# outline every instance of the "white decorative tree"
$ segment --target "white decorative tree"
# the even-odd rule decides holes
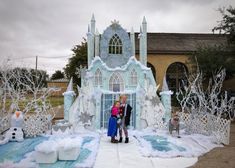
[[[203,74],[198,69],[196,74],[187,77],[188,81],[182,85],[176,95],[182,109],[181,118],[185,121],[186,127],[186,131],[189,133],[200,133],[208,135],[213,135],[218,143],[229,144],[230,124],[230,120],[234,120],[235,107],[234,103],[235,99],[234,97],[228,97],[227,92],[221,93],[222,86],[226,75],[225,69],[221,69],[217,71],[209,81],[207,88],[203,82]]]
[[[25,123],[24,129],[27,136],[34,136],[44,132],[48,126],[48,123],[54,118],[55,114],[51,105],[47,98],[51,94],[54,89],[52,88],[45,88],[43,82],[45,74],[41,71],[33,71],[29,69],[16,68],[12,68],[6,60],[0,67],[0,99],[1,103],[0,108],[1,106],[0,113],[1,118],[0,121],[0,130],[1,132],[8,128],[9,128],[9,120],[11,113],[17,110],[22,111],[25,117],[24,121]],[[30,112],[33,115],[25,115]]]
[[[217,116],[218,118],[222,117],[226,117],[228,119],[234,119],[234,102],[235,98],[233,97],[229,98],[226,91],[222,95],[221,90],[226,74],[224,69],[219,69],[218,72],[214,74],[212,79],[210,79],[207,88],[203,84],[203,74],[198,69],[198,73],[187,78],[188,83],[184,83],[184,81],[181,82],[183,82],[183,86],[179,88],[179,92],[177,92],[177,99],[179,102],[182,109],[182,112],[187,112],[193,114],[204,114],[208,113]]]

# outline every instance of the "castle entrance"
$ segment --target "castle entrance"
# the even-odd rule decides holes
[[[108,121],[111,114],[111,109],[115,101],[115,100],[119,100],[119,98],[121,94],[119,93],[113,93],[111,94],[102,94],[101,101],[101,110],[100,117],[101,119],[100,124],[101,128],[107,128],[108,126]],[[131,126],[135,128],[136,126],[136,94],[134,93],[132,94],[124,94],[128,96],[127,101],[128,105],[129,103],[133,109],[132,109],[130,125]]]

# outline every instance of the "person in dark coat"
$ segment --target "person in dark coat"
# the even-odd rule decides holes
[[[111,142],[114,143],[118,143],[118,139],[117,141],[115,138],[117,135],[117,118],[119,114],[120,103],[119,101],[115,101],[114,105],[113,106],[111,111],[111,115],[109,119],[108,130],[107,135],[111,137]]]
[[[120,98],[120,104],[121,102],[119,114],[121,119],[121,121],[118,125],[119,131],[119,135],[120,137],[119,142],[121,143],[123,139],[122,134],[122,130],[124,131],[125,137],[125,143],[128,143],[129,141],[128,133],[127,129],[127,125],[128,126],[130,125],[130,121],[132,108],[129,104],[126,103],[127,97],[126,95],[121,95]]]

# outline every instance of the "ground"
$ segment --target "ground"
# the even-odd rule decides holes
[[[199,157],[198,160],[194,166],[191,167],[193,168],[206,168],[204,167],[210,168],[214,168],[218,167],[219,168],[223,167],[230,168],[234,167],[235,163],[235,122],[233,122],[231,123],[230,136],[230,145],[228,145],[222,148],[216,148],[212,150],[204,155]],[[63,105],[62,107],[58,109],[57,117],[60,118],[64,117],[63,116]]]
[[[208,153],[198,158],[198,162],[191,168],[206,168],[204,167],[211,168],[231,168],[235,166],[235,123],[234,121],[231,125],[230,134],[230,145],[226,146],[222,148],[216,148],[212,150]]]
[[[230,141],[230,145],[226,146],[222,148],[215,148],[209,152],[198,158],[197,157],[191,158],[166,158],[162,159],[157,157],[142,157],[138,145],[137,139],[130,135],[130,142],[128,145],[124,143],[120,144],[114,144],[110,143],[110,139],[105,135],[103,135],[100,141],[99,151],[98,151],[96,159],[94,166],[95,168],[106,167],[111,167],[115,168],[128,167],[128,168],[133,167],[137,168],[140,167],[148,167],[152,168],[157,167],[175,167],[173,168],[180,167],[178,168],[184,167],[188,167],[191,165],[192,168],[203,168],[205,167],[210,168],[214,168],[218,167],[219,168],[223,167],[230,168],[234,167],[235,163],[235,121],[231,125]],[[63,118],[63,105],[54,109],[58,112],[55,118]]]

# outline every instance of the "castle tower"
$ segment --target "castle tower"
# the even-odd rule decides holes
[[[162,91],[160,93],[161,97],[161,101],[165,109],[165,115],[164,117],[166,122],[168,122],[171,117],[171,95],[174,93],[170,90],[169,89],[166,81],[166,77],[164,77],[163,82]]]
[[[144,16],[142,23],[142,27],[139,29],[141,29],[140,32],[140,37],[139,35],[140,41],[140,61],[143,65],[147,66],[147,23],[145,18]]]
[[[64,99],[64,120],[68,121],[69,119],[69,110],[72,105],[74,101],[75,93],[73,90],[73,79],[72,77],[67,88],[66,92],[63,93]]]
[[[93,13],[91,20],[91,29],[89,25],[88,26],[87,40],[87,44],[88,58],[88,69],[94,57],[95,41],[95,18]]]
[[[94,14],[92,14],[91,23],[91,32],[94,36],[95,32],[95,21],[96,23],[95,19]]]
[[[131,52],[132,56],[135,56],[135,34],[133,28],[134,27],[132,27],[130,35],[131,44],[132,48]]]
[[[99,47],[100,35],[98,31],[98,29],[96,29],[95,40],[95,56],[99,56]]]

